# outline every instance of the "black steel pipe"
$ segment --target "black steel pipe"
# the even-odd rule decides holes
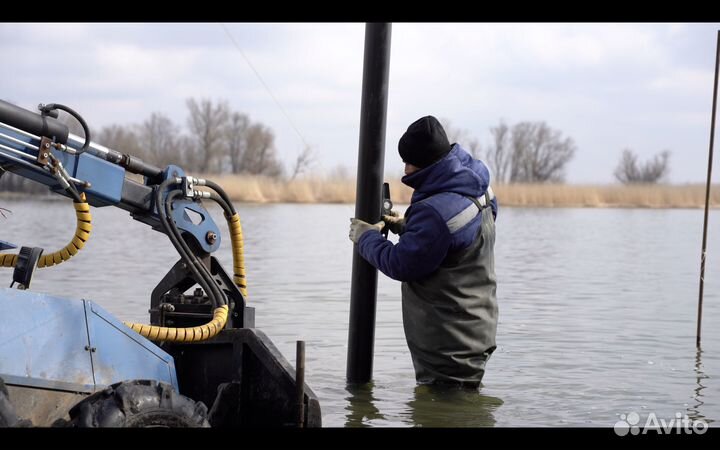
[[[703,306],[704,278],[706,259],[707,238],[708,216],[710,192],[712,173],[714,142],[714,135],[716,119],[718,88],[718,81],[720,70],[720,29],[718,32],[716,46],[716,57],[711,120],[708,163],[704,216],[700,275],[697,322],[696,339],[696,346],[699,350],[701,346],[702,312]]]
[[[37,136],[51,138],[62,144],[66,144],[68,139],[69,130],[67,126],[52,117],[40,115],[2,100],[0,100],[0,121],[6,124]]]
[[[360,126],[355,217],[374,224],[380,220],[381,208],[381,189],[383,180],[385,139],[390,53],[391,24],[385,23],[366,24]],[[377,283],[377,270],[360,256],[355,246],[353,254],[347,365],[346,377],[348,383],[359,384],[367,383],[372,379]]]

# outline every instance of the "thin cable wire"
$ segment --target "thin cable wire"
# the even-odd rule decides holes
[[[237,49],[263,85],[276,104],[288,121],[303,143],[306,149],[310,147],[290,117],[282,106],[258,72],[252,64],[232,35],[224,24],[225,23],[219,23],[235,47]]]

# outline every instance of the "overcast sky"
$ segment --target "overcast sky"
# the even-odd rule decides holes
[[[643,160],[665,149],[671,150],[671,182],[704,182],[706,177],[716,40],[720,23],[666,24],[477,24],[431,24],[395,23],[392,32],[385,170],[388,176],[401,175],[402,167],[397,152],[397,141],[411,122],[428,113],[447,120],[456,128],[465,129],[485,146],[490,142],[489,128],[502,120],[511,125],[521,121],[543,121],[574,140],[579,150],[567,169],[567,181],[574,183],[609,183],[623,147],[633,149]],[[230,106],[273,129],[279,155],[288,165],[303,148],[303,139],[314,148],[319,160],[316,169],[328,171],[341,163],[354,171],[357,164],[364,38],[364,23],[297,23],[225,24],[240,49],[236,48],[220,23],[144,24],[44,24],[16,23],[0,25],[0,98],[33,109],[38,103],[61,102],[79,111],[94,130],[113,123],[141,123],[153,112],[162,112],[184,128],[187,116],[186,99],[190,97],[229,101]],[[249,64],[248,59],[287,114],[283,113]]]

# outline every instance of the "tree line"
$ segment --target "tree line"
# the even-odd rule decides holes
[[[552,128],[543,121],[534,122],[524,121],[510,126],[501,120],[498,125],[490,127],[490,143],[483,149],[478,139],[472,136],[468,130],[455,128],[447,119],[441,119],[451,143],[458,142],[476,158],[483,160],[490,168],[494,182],[499,183],[556,183],[565,181],[566,167],[577,152],[577,146],[572,138],[563,136],[562,132]],[[656,183],[666,180],[669,173],[670,152],[665,150],[643,163],[638,161],[638,156],[630,149],[625,148],[622,153],[617,166],[613,173],[616,179],[623,184]]]
[[[129,125],[114,124],[97,129],[90,128],[92,141],[122,153],[127,153],[160,167],[175,163],[190,172],[198,174],[221,173],[260,175],[276,178],[294,178],[308,170],[315,162],[314,150],[309,147],[304,148],[287,169],[279,158],[275,143],[275,133],[270,127],[258,121],[253,121],[247,113],[232,110],[226,100],[214,102],[209,99],[187,98],[186,105],[188,114],[184,128],[178,125],[162,112],[154,112],[143,122]],[[7,175],[0,178],[0,190],[28,190],[32,192],[45,188],[34,183],[26,183],[21,177]],[[72,133],[84,137],[83,130],[74,118],[61,111],[58,119],[67,125]]]
[[[278,157],[275,145],[275,134],[271,128],[262,123],[252,121],[248,114],[232,110],[227,101],[214,102],[209,99],[188,98],[186,102],[188,113],[185,129],[181,128],[163,113],[154,112],[143,123],[128,125],[112,125],[104,127],[94,134],[93,141],[124,153],[130,153],[150,163],[163,167],[169,164],[177,164],[195,173],[227,173],[261,175],[280,177],[284,175],[285,169]]]
[[[188,114],[184,128],[176,124],[166,115],[156,111],[141,123],[125,125],[115,124],[91,131],[92,141],[123,153],[128,153],[160,167],[176,163],[190,172],[201,174],[220,173],[262,175],[274,178],[292,179],[309,170],[316,161],[313,148],[305,147],[287,168],[278,157],[273,130],[267,125],[252,120],[248,114],[232,110],[226,100],[214,102],[209,99],[187,98],[186,105]],[[467,130],[455,128],[446,118],[441,120],[451,143],[458,142],[475,157],[486,162],[490,169],[495,183],[564,183],[567,165],[578,151],[574,140],[543,121],[525,121],[510,125],[503,121],[489,128],[491,142],[483,148],[478,139]],[[665,180],[669,172],[670,151],[664,151],[644,163],[640,162],[631,149],[624,149],[614,173],[615,178],[623,184],[644,183],[655,183]],[[20,177],[0,176],[0,190],[25,190],[28,186]],[[60,111],[60,120],[67,124],[72,133],[83,136],[82,129],[72,117]]]

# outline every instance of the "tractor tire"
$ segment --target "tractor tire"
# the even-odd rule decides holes
[[[15,426],[18,420],[15,410],[10,400],[8,391],[3,379],[0,377],[0,428]]]
[[[2,378],[0,378],[0,428],[13,427],[32,427],[33,425],[30,420],[20,418],[17,415],[14,407],[10,400],[8,390]]]
[[[153,380],[132,380],[114,384],[105,389],[90,396],[76,404],[69,412],[71,427],[82,428],[114,427],[119,428],[187,428],[210,427],[207,418],[207,408],[204,403],[195,401],[176,392],[171,385]]]

